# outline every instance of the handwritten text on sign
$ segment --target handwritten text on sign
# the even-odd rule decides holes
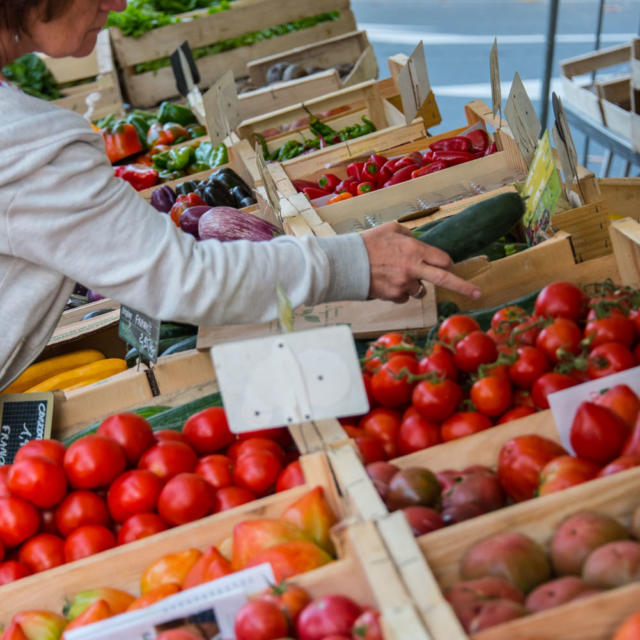
[[[52,420],[53,398],[53,393],[38,393],[36,394],[8,394],[0,399],[0,415],[1,419],[0,434],[0,464],[11,464],[18,449],[28,441],[50,437]]]

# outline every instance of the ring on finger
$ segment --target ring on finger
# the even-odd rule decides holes
[[[417,291],[413,294],[410,296],[416,299],[419,299],[424,297],[426,293],[426,289],[423,282],[419,280],[419,287]]]

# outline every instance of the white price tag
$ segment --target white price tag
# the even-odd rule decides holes
[[[235,433],[329,418],[366,413],[369,408],[354,342],[349,327],[343,325],[218,345],[212,348],[211,352],[230,428]]]
[[[397,78],[397,82],[401,95],[402,104],[405,117],[406,124],[410,124],[413,120],[427,98],[431,89],[428,74],[424,49],[422,40],[416,47],[409,57],[406,64],[400,71]]]
[[[240,121],[237,91],[233,73],[230,69],[218,79],[203,96],[203,100],[208,133],[211,143],[216,145],[225,140]]]

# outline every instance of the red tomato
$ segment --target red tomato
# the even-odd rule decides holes
[[[455,413],[442,423],[441,428],[441,435],[443,443],[470,435],[489,428],[493,426],[491,420],[485,414],[473,411]]]
[[[557,443],[537,435],[517,436],[505,443],[500,450],[498,458],[498,477],[501,485],[511,499],[518,502],[533,498],[539,482],[539,475],[542,468],[550,461],[557,457],[569,454]]]
[[[181,473],[170,479],[161,491],[158,501],[158,512],[162,519],[173,525],[179,525],[199,519],[213,512],[215,497],[215,491],[211,485],[200,476],[193,473]]]
[[[398,453],[401,455],[406,455],[429,447],[440,443],[441,441],[439,429],[437,425],[429,422],[417,413],[404,418],[399,429],[397,439]]]
[[[45,533],[41,533],[26,541],[20,548],[19,553],[19,561],[23,564],[28,567],[30,571],[35,573],[47,570],[65,563],[64,548],[64,540],[58,536]]]
[[[562,317],[578,321],[582,318],[586,309],[586,298],[580,289],[576,286],[567,282],[555,282],[545,287],[538,295],[535,305],[535,314],[540,316],[555,317]]]
[[[12,465],[0,465],[0,498],[7,497],[11,495],[7,482],[9,473]]]
[[[614,313],[605,318],[595,319],[588,321],[585,327],[584,334],[585,338],[591,338],[590,349],[599,345],[612,342],[623,343],[626,347],[631,348],[635,342],[636,336],[636,331],[633,322],[627,317],[619,313]]]
[[[511,385],[509,381],[499,377],[489,376],[478,380],[471,386],[470,396],[471,400],[479,412],[492,417],[496,417],[502,414],[508,409],[511,404]]]
[[[107,486],[126,469],[126,454],[120,445],[110,438],[97,434],[84,436],[70,445],[65,454],[64,461],[64,469],[71,485],[75,489],[94,489]]]
[[[454,413],[458,405],[462,400],[463,396],[461,388],[454,382],[447,379],[437,382],[432,382],[428,380],[424,380],[418,383],[414,389],[412,396],[413,405],[417,410],[426,420],[436,423],[440,423]]]
[[[520,389],[514,390],[513,399],[514,405],[518,407],[522,406],[537,410],[530,392]]]
[[[287,465],[280,474],[277,479],[275,488],[276,492],[280,492],[298,486],[305,484],[305,476],[301,464],[299,460],[295,460]]]
[[[386,455],[390,458],[395,457],[397,453],[397,445],[396,443],[397,435],[401,422],[401,416],[399,412],[392,409],[382,408],[378,408],[371,411],[361,419],[360,426],[364,428],[366,434],[376,437],[382,441]]]
[[[191,446],[200,455],[211,454],[231,444],[236,438],[229,429],[225,411],[222,407],[211,407],[189,417],[183,427],[182,432]]]
[[[354,437],[354,441],[361,455],[364,464],[366,464],[387,459],[387,455],[382,441],[376,437],[368,435]]]
[[[158,500],[163,487],[163,482],[157,475],[150,471],[142,469],[134,469],[124,473],[114,480],[107,493],[107,502],[110,514],[114,521],[121,523],[136,514],[156,511]]]
[[[232,460],[235,464],[239,458],[248,453],[252,453],[258,451],[267,451],[275,455],[282,464],[284,464],[286,458],[286,454],[280,445],[273,440],[262,437],[255,437],[240,441],[240,443],[235,452],[235,456]]]
[[[322,640],[332,634],[350,636],[352,627],[355,621],[362,613],[362,609],[348,597],[339,595],[330,595],[318,598],[305,607],[298,618],[296,626],[297,635],[300,640]]]
[[[609,409],[591,402],[582,402],[578,407],[571,426],[570,435],[571,446],[579,457],[602,465],[611,461],[620,455],[624,444],[630,433],[629,427],[619,416]]]
[[[248,489],[258,496],[262,496],[272,491],[275,487],[275,483],[283,468],[282,464],[276,455],[267,450],[250,451],[239,457],[233,472],[233,479],[236,486]]]
[[[167,441],[177,441],[189,445],[188,441],[182,433],[175,430],[169,429],[153,431],[154,439],[156,442]]]
[[[243,432],[239,434],[235,434],[238,439],[243,440],[254,438],[265,438],[274,440],[282,447],[288,446],[291,442],[291,437],[287,427],[280,427],[276,428],[271,428],[255,430]]]
[[[36,508],[28,502],[18,497],[11,496],[4,498],[0,498],[0,539],[6,547],[12,547],[17,546],[32,536],[38,531],[40,524],[40,519],[39,514]]]
[[[455,382],[458,381],[459,373],[454,360],[453,353],[447,349],[442,349],[438,350],[434,350],[431,354],[424,357],[418,363],[418,374],[432,373],[449,379]]]
[[[67,490],[67,480],[63,468],[49,458],[37,457],[26,458],[13,464],[8,476],[8,487],[12,494],[22,498],[43,509],[54,507],[63,499]]]
[[[106,418],[98,428],[97,433],[110,438],[114,440],[124,449],[129,466],[135,467],[143,454],[155,444],[155,440],[152,429],[147,420],[135,413],[123,412]]]
[[[564,317],[554,318],[552,323],[543,329],[538,336],[536,340],[536,347],[541,350],[552,363],[558,362],[559,358],[558,350],[561,349],[577,356],[580,352],[580,343],[583,337],[580,329],[576,323]]]
[[[0,563],[0,586],[14,581],[32,574],[27,566],[18,561],[10,560]]]
[[[591,462],[575,457],[566,455],[555,458],[546,464],[540,472],[540,479],[538,489],[538,496],[544,496],[587,481],[596,477],[601,467]]]
[[[503,414],[498,421],[497,424],[504,424],[508,422],[522,418],[532,414],[536,412],[534,408],[520,405],[521,406],[517,406]]]
[[[454,360],[456,365],[459,369],[468,373],[476,371],[481,364],[486,364],[493,363],[496,359],[498,354],[495,343],[488,335],[481,331],[473,331],[457,343],[454,355]]]
[[[198,459],[196,453],[190,446],[178,441],[160,441],[145,453],[140,460],[138,466],[141,469],[146,469],[158,475],[162,480],[166,481],[180,473],[187,473],[191,472],[195,469]]]
[[[69,493],[56,509],[55,513],[56,525],[58,530],[63,537],[67,537],[77,528],[84,525],[108,525],[110,520],[109,514],[105,500],[101,497],[94,493],[89,491],[78,491]]]
[[[260,599],[256,599],[248,602],[236,613],[234,624],[235,636],[237,640],[273,640],[286,637],[288,630],[288,624],[286,616],[277,604]]]
[[[495,377],[500,378],[506,382],[511,388],[512,383],[511,379],[509,375],[509,366],[505,364],[496,362],[491,364],[483,366],[481,370],[482,374],[482,377]]]
[[[387,360],[391,352],[388,354],[384,352],[384,349],[388,349],[392,347],[404,344],[409,345],[412,343],[403,334],[391,332],[381,336],[367,348],[365,356],[365,362],[364,367],[366,372],[373,373],[381,366],[383,362]]]
[[[480,330],[480,327],[476,320],[468,316],[461,314],[455,314],[445,319],[440,326],[438,332],[438,341],[452,345],[456,345],[458,341],[462,339],[471,332]]]
[[[531,396],[536,407],[540,409],[548,409],[549,405],[547,397],[552,393],[568,388],[577,384],[577,380],[568,375],[554,372],[548,372],[539,377],[534,383],[531,390]]]
[[[397,408],[409,403],[415,382],[410,382],[408,376],[418,373],[418,364],[415,358],[409,355],[394,355],[378,369],[371,379],[371,392],[375,401],[382,406],[390,408]]]
[[[625,421],[629,428],[633,429],[640,411],[640,399],[628,385],[624,384],[620,384],[612,387],[603,392],[594,400],[595,404],[606,407],[610,409]]]
[[[226,456],[218,454],[211,454],[200,459],[195,468],[194,472],[202,477],[216,489],[218,489],[233,485],[232,474],[233,466],[230,458]]]
[[[587,373],[591,379],[604,377],[636,366],[636,362],[634,357],[630,350],[624,345],[618,342],[601,343],[589,352]]]
[[[38,440],[30,440],[20,447],[14,458],[14,463],[29,457],[35,456],[47,458],[62,466],[66,448],[61,442],[51,439],[40,439]]]
[[[218,490],[215,495],[214,508],[215,513],[221,512],[252,501],[256,499],[256,497],[250,490],[240,487],[231,486]]]
[[[496,336],[501,341],[505,341],[510,337],[512,329],[528,317],[528,314],[520,307],[516,305],[509,305],[497,311],[493,316],[491,320],[491,328]]]
[[[622,456],[615,459],[601,469],[597,475],[597,477],[605,477],[640,465],[640,456],[628,455],[630,456]]]
[[[103,526],[97,525],[84,525],[74,530],[66,539],[64,543],[64,553],[66,562],[72,562],[87,557],[116,546],[116,540],[114,535],[110,530]]]
[[[511,365],[509,369],[509,375],[514,384],[523,389],[530,389],[537,378],[551,369],[549,362],[543,351],[535,347],[524,345],[517,348],[517,358]]]
[[[154,513],[140,513],[132,516],[124,522],[118,531],[117,539],[118,546],[124,544],[147,537],[156,533],[167,530],[168,526],[160,516]]]
[[[41,522],[40,533],[49,533],[53,535],[61,535],[57,527],[55,520],[55,509],[48,509],[46,510],[41,510],[40,513],[41,518]]]
[[[535,346],[537,338],[542,329],[542,320],[537,317],[530,317],[514,327],[511,333],[511,340],[516,345],[522,345]]]
[[[355,621],[352,628],[352,638],[359,640],[385,640],[380,625],[380,614],[378,611],[371,609],[366,609]]]
[[[303,588],[285,581],[270,587],[264,592],[258,596],[258,599],[274,603],[283,611],[290,625],[295,625],[301,611],[310,603],[311,599],[307,591]]]

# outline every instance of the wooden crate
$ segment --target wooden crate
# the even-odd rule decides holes
[[[108,32],[103,30],[99,33],[96,46],[90,54],[83,58],[51,58],[42,54],[41,56],[59,84],[79,83],[61,90],[63,97],[51,102],[55,105],[72,110],[83,115],[89,111],[89,101],[92,101],[93,107],[90,118],[94,121],[105,117],[112,113],[119,113],[123,112],[122,98],[117,74],[115,69]],[[93,103],[93,93],[96,98]]]
[[[638,204],[640,197],[640,177],[629,177],[625,178],[604,178],[598,179],[598,185],[602,198],[606,203],[610,218],[631,217],[640,220],[640,208]]]
[[[315,0],[237,0],[228,11],[206,16],[205,10],[186,15],[200,14],[198,18],[155,29],[137,39],[125,37],[117,27],[110,29],[116,59],[122,69],[123,86],[131,104],[137,107],[150,107],[165,99],[177,96],[175,81],[171,67],[165,67],[157,70],[138,74],[134,73],[134,65],[171,55],[179,43],[187,41],[192,49],[298,19],[336,10],[341,13],[337,20],[321,23],[313,27],[199,59],[196,63],[201,77],[200,87],[205,90],[216,81],[224,70],[232,70],[236,78],[248,75],[246,64],[252,60],[355,30],[356,23],[348,0],[329,0],[320,6]]]
[[[621,283],[625,285],[640,288],[640,223],[636,220],[632,218],[626,218],[612,223],[611,228],[611,237],[620,277]]]

